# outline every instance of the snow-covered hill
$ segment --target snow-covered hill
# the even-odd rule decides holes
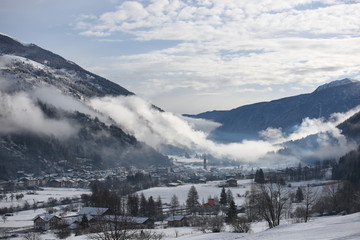
[[[231,240],[239,239],[248,240],[331,240],[360,240],[360,212],[345,216],[337,216],[317,218],[307,223],[289,224],[284,224],[272,229],[255,233],[244,234],[234,233],[209,233],[205,234],[199,233],[190,235],[186,235],[176,238],[178,240]],[[169,237],[164,239],[176,239]]]
[[[136,166],[163,165],[170,165],[169,159],[144,143],[137,141],[133,134],[121,124],[117,124],[106,115],[88,105],[90,100],[106,96],[111,97],[120,97],[131,96],[135,99],[135,95],[117,84],[85,70],[76,64],[33,44],[24,44],[7,36],[0,34],[0,179],[9,179],[19,170],[40,174],[45,171],[52,172],[65,170],[56,163],[64,159],[70,164],[68,168],[78,169],[83,168],[100,169],[118,166],[132,165]],[[127,113],[121,112],[121,116],[129,118],[131,111]]]

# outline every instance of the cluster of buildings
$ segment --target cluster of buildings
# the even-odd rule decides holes
[[[120,168],[105,170],[92,171],[83,169],[79,170],[68,169],[64,172],[47,174],[42,176],[34,176],[34,174],[25,173],[24,171],[18,171],[15,179],[4,181],[0,181],[0,191],[12,191],[22,189],[30,189],[40,187],[56,187],[79,188],[87,188],[91,182],[96,180],[99,181],[106,179],[108,177],[114,177],[121,180],[126,180],[128,176],[139,172],[151,176],[152,180],[156,181],[161,185],[166,185],[170,186],[180,184],[184,182],[189,183],[200,183],[212,180],[227,179],[231,177],[238,178],[243,178],[247,176],[240,174],[240,169],[236,168],[223,169],[203,167],[199,166],[194,167],[181,165],[175,165],[172,167],[154,167],[146,169],[138,169],[134,167],[130,169]]]
[[[151,218],[147,217],[140,217],[122,216],[112,215],[108,208],[90,207],[83,207],[77,214],[65,217],[61,217],[56,215],[48,214],[40,214],[33,218],[34,229],[38,231],[44,231],[52,229],[56,229],[66,227],[73,230],[99,226],[99,225],[104,224],[112,223],[121,224],[129,229],[135,229],[154,228],[155,222]],[[167,226],[172,227],[178,227],[186,225],[186,216],[174,215],[176,216],[171,216],[165,219]]]

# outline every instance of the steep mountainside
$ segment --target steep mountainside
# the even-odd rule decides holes
[[[41,64],[45,67],[45,69],[39,69],[35,72],[30,73],[36,78],[40,77],[45,81],[52,85],[66,87],[69,92],[77,92],[87,97],[111,95],[132,95],[133,93],[118,85],[106,79],[85,70],[74,63],[63,58],[62,57],[51,52],[43,49],[33,44],[24,44],[7,36],[0,34],[0,55],[11,55],[21,57],[28,59]],[[12,74],[15,72],[26,72],[21,63],[15,66],[11,69],[4,71],[3,74]],[[46,70],[47,69],[52,69],[52,73],[59,73],[58,77],[54,79]],[[68,79],[65,79],[61,76],[65,73],[72,76]]]
[[[76,169],[103,169],[120,166],[132,166],[145,167],[153,165],[158,166],[165,166],[171,164],[169,159],[121,129],[113,120],[93,110],[86,102],[94,97],[113,96],[126,96],[134,94],[116,84],[89,72],[57,55],[31,44],[29,45],[23,44],[6,36],[0,35],[0,178],[10,178],[18,169],[36,173],[62,171],[69,168]]]
[[[339,125],[338,128],[341,129],[342,133],[347,137],[360,142],[360,112],[357,113],[348,119],[344,122]]]
[[[348,79],[344,79],[321,86],[314,92],[267,102],[263,102],[244,106],[227,111],[212,111],[203,113],[196,115],[189,115],[192,117],[212,120],[222,124],[222,126],[216,129],[213,133],[214,138],[223,141],[237,141],[246,138],[254,139],[258,138],[258,132],[269,127],[277,128],[281,128],[285,131],[288,131],[295,126],[301,123],[304,118],[317,118],[322,117],[327,118],[333,113],[347,111],[359,105],[360,105],[360,82]]]

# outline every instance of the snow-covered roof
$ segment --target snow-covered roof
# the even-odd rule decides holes
[[[90,207],[85,207],[81,209],[78,213],[80,215],[88,215],[97,216],[102,215],[109,209],[107,208]]]
[[[145,217],[140,217],[122,216],[108,215],[104,218],[107,220],[110,220],[120,222],[125,222],[134,223],[143,224],[151,218]]]
[[[53,217],[60,218],[54,215],[48,214],[41,214],[39,215],[38,215],[32,219],[33,221],[37,219],[37,218],[41,218],[43,221],[48,222],[53,218],[55,218]]]
[[[149,220],[149,218],[147,217],[130,217],[130,221],[133,222],[137,223],[142,224]]]
[[[83,217],[84,216],[73,216],[69,217],[66,217],[62,219],[64,220],[66,224],[70,225],[77,222],[81,222]],[[88,221],[92,220],[94,217],[90,215],[86,215]]]
[[[177,215],[175,216],[171,216],[165,219],[165,221],[180,221],[185,217],[181,215]]]

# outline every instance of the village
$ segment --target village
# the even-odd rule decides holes
[[[221,192],[227,190],[226,194],[229,200],[234,200],[236,214],[245,214],[245,197],[258,173],[258,170],[249,170],[239,167],[209,167],[205,160],[195,165],[178,163],[172,167],[160,167],[147,169],[121,168],[99,171],[65,169],[61,172],[38,176],[21,171],[17,172],[17,178],[1,182],[0,187],[2,194],[0,194],[0,211],[4,225],[22,211],[33,211],[31,219],[27,219],[27,224],[19,228],[6,228],[5,236],[27,232],[41,232],[52,231],[69,234],[83,234],[100,231],[97,227],[101,226],[104,222],[125,226],[130,229],[153,229],[173,227],[195,226],[199,225],[199,217],[226,215],[229,210],[231,201],[222,202]],[[152,208],[161,213],[149,211],[141,213],[141,206],[137,206],[138,210],[133,214],[129,214],[129,210],[116,211],[109,207],[98,207],[91,203],[91,187],[95,186],[110,187],[115,192],[122,196],[119,201],[123,204],[122,208],[128,208],[130,196],[138,196],[136,201],[140,205],[143,200],[147,205],[155,204]],[[265,170],[267,180],[276,179],[283,181],[315,179],[316,174],[320,174],[322,179],[326,174],[328,165],[321,168],[295,167],[282,170]],[[196,207],[190,207],[186,204],[188,192],[192,186],[196,185],[199,203]],[[60,199],[47,193],[48,197],[37,200],[39,195],[58,189],[76,193],[67,197],[62,193],[53,195],[61,195]],[[77,189],[84,189],[76,194]]]

